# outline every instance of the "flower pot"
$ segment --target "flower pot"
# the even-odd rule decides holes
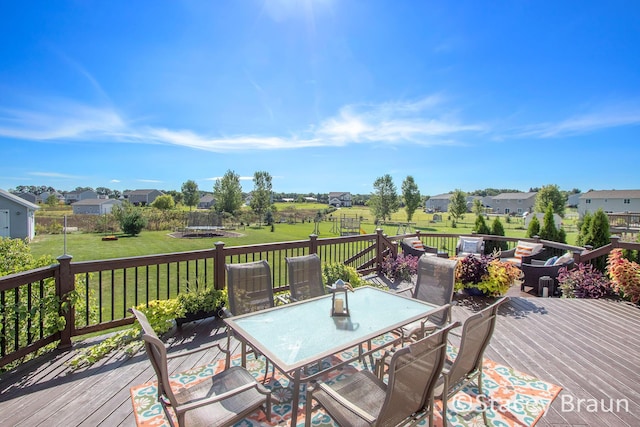
[[[181,326],[184,323],[205,319],[211,317],[219,317],[219,312],[221,307],[211,311],[200,311],[193,313],[186,313],[184,317],[175,319],[177,326]]]
[[[469,296],[484,296],[484,292],[477,288],[473,287],[469,288],[464,288],[464,292]]]

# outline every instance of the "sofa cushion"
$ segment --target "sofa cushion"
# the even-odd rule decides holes
[[[420,239],[415,237],[413,238],[407,238],[403,239],[403,241],[406,245],[414,248],[415,249],[424,251],[425,249],[424,245]]]
[[[550,266],[554,265],[554,264],[558,258],[559,257],[555,256],[550,258],[544,263],[544,266]]]
[[[528,242],[518,241],[515,249],[514,256],[515,258],[520,259],[523,257],[529,256],[538,252],[543,248],[543,244],[539,243],[532,243]]]

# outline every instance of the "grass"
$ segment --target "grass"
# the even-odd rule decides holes
[[[314,222],[295,223],[275,223],[273,233],[270,226],[248,226],[235,230],[242,235],[238,237],[224,237],[185,239],[171,237],[169,231],[144,231],[134,238],[118,234],[118,240],[102,241],[102,234],[77,232],[66,234],[66,253],[73,256],[74,261],[94,260],[138,256],[152,254],[181,252],[215,247],[215,242],[222,241],[227,246],[249,245],[282,241],[306,240],[316,230]],[[339,236],[339,222],[341,218],[364,218],[361,227],[366,233],[375,233],[376,228],[380,227],[386,235],[393,235],[406,233],[397,223],[407,222],[404,209],[394,213],[389,224],[375,225],[368,207],[359,206],[349,208],[341,208],[330,214],[329,219],[318,224],[318,233],[320,238]],[[469,214],[453,228],[446,212],[442,214],[443,221],[433,222],[433,214],[417,211],[412,221],[414,224],[408,232],[416,230],[427,233],[471,234],[475,219],[474,214]],[[56,257],[64,254],[65,236],[61,234],[53,235],[37,235],[30,245],[34,256],[48,255]],[[526,232],[522,218],[511,218],[509,223],[503,215],[501,219],[507,236],[520,238],[525,236]],[[296,211],[310,213],[327,208],[325,204],[295,204]],[[277,204],[278,212],[284,213],[292,204]],[[567,239],[570,244],[575,242],[576,232],[568,232]],[[571,218],[565,221],[571,230],[573,222]],[[486,222],[490,225],[492,218]]]

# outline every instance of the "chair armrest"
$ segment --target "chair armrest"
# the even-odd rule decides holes
[[[395,294],[397,294],[403,296],[413,297],[413,294],[415,287],[416,286],[412,285],[398,290],[395,290]],[[406,293],[408,293],[408,295],[402,295]]]
[[[337,403],[367,422],[369,424],[375,423],[376,418],[359,407],[355,405],[348,400],[344,398],[330,387],[323,383],[319,383],[317,386]]]

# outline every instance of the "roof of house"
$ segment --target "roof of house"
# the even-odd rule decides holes
[[[597,191],[590,191],[581,195],[579,199],[630,199],[634,198],[635,199],[640,198],[640,190],[599,190]]]
[[[126,193],[128,196],[135,195],[147,195],[150,193],[155,191],[160,192],[159,190],[151,189],[137,189],[139,190],[134,190],[126,192]]]
[[[329,194],[329,198],[334,198],[334,197],[338,198],[344,195],[350,195],[350,192],[330,192]]]
[[[517,193],[501,193],[495,196],[493,196],[493,199],[508,200],[518,200],[532,198],[530,197],[534,197],[538,194],[535,192],[529,192],[525,193],[519,192],[515,192]]]
[[[118,200],[114,199],[100,199],[97,198],[93,199],[87,199],[81,200],[71,204],[71,206],[93,206],[116,202],[117,203],[122,203]]]
[[[21,205],[31,209],[37,209],[41,208],[39,206],[24,199],[7,191],[0,189],[0,195]]]

